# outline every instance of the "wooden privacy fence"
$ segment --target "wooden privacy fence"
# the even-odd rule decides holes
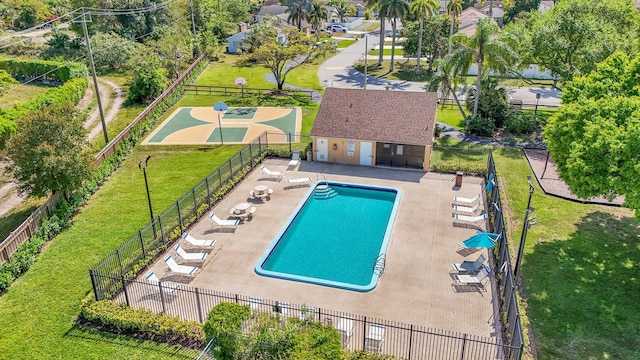
[[[341,336],[341,344],[343,348],[353,351],[359,350],[390,355],[398,359],[416,359],[445,360],[456,359],[475,360],[520,359],[521,346],[513,346],[504,343],[501,337],[493,338],[430,328],[376,318],[306,305],[299,305],[254,297],[186,286],[181,284],[178,288],[174,285],[135,280],[122,280],[118,277],[110,279],[101,279],[97,281],[116,284],[120,288],[112,300],[136,308],[145,308],[155,312],[177,316],[184,320],[204,322],[212,308],[223,301],[249,306],[252,311],[272,313],[284,320],[291,318],[306,321],[315,321],[334,326]],[[253,318],[244,322],[242,327],[245,334],[252,326]]]
[[[97,168],[107,157],[113,154],[123,141],[128,140],[133,128],[137,125],[146,120],[149,115],[153,113],[157,106],[165,99],[173,95],[190,76],[201,63],[207,59],[203,53],[190,65],[188,69],[148,106],[126,127],[103,148],[94,158],[94,163]],[[57,204],[60,199],[60,195],[54,195],[38,208],[20,225],[5,238],[0,244],[0,264],[11,260],[12,256],[21,244],[25,242],[35,233],[42,223],[42,219],[50,217],[52,210]]]

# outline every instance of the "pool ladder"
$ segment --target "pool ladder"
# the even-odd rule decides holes
[[[373,269],[373,273],[376,275],[381,276],[384,272],[385,265],[386,261],[386,255],[387,254],[383,253],[378,256],[374,262]]]

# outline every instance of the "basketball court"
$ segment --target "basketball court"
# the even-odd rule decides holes
[[[241,144],[250,142],[264,132],[268,133],[269,143],[288,143],[290,133],[294,140],[294,135],[300,133],[302,117],[302,109],[298,107],[252,107],[230,108],[224,113],[216,111],[211,107],[182,107],[177,109],[141,143],[145,145],[191,145],[214,144]],[[220,114],[220,129],[218,116]]]

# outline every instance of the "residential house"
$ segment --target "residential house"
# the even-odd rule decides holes
[[[555,3],[554,1],[548,0],[541,0],[538,9],[540,13],[544,13],[554,7]]]
[[[437,94],[433,92],[417,92],[339,88],[327,88],[324,95],[311,132],[313,150],[312,159],[316,161],[368,166],[388,166],[420,169],[427,172],[430,165],[430,157],[434,140],[435,119],[437,104]]]

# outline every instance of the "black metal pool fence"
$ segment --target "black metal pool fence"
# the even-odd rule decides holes
[[[160,253],[165,251],[168,244],[180,237],[183,232],[229,192],[234,188],[234,177],[242,177],[258,164],[268,148],[268,136],[266,132],[258,137],[225,163],[213,172],[167,209],[120,246],[95,266],[89,269],[96,300],[110,299],[122,290],[125,281],[135,278],[142,269]]]

